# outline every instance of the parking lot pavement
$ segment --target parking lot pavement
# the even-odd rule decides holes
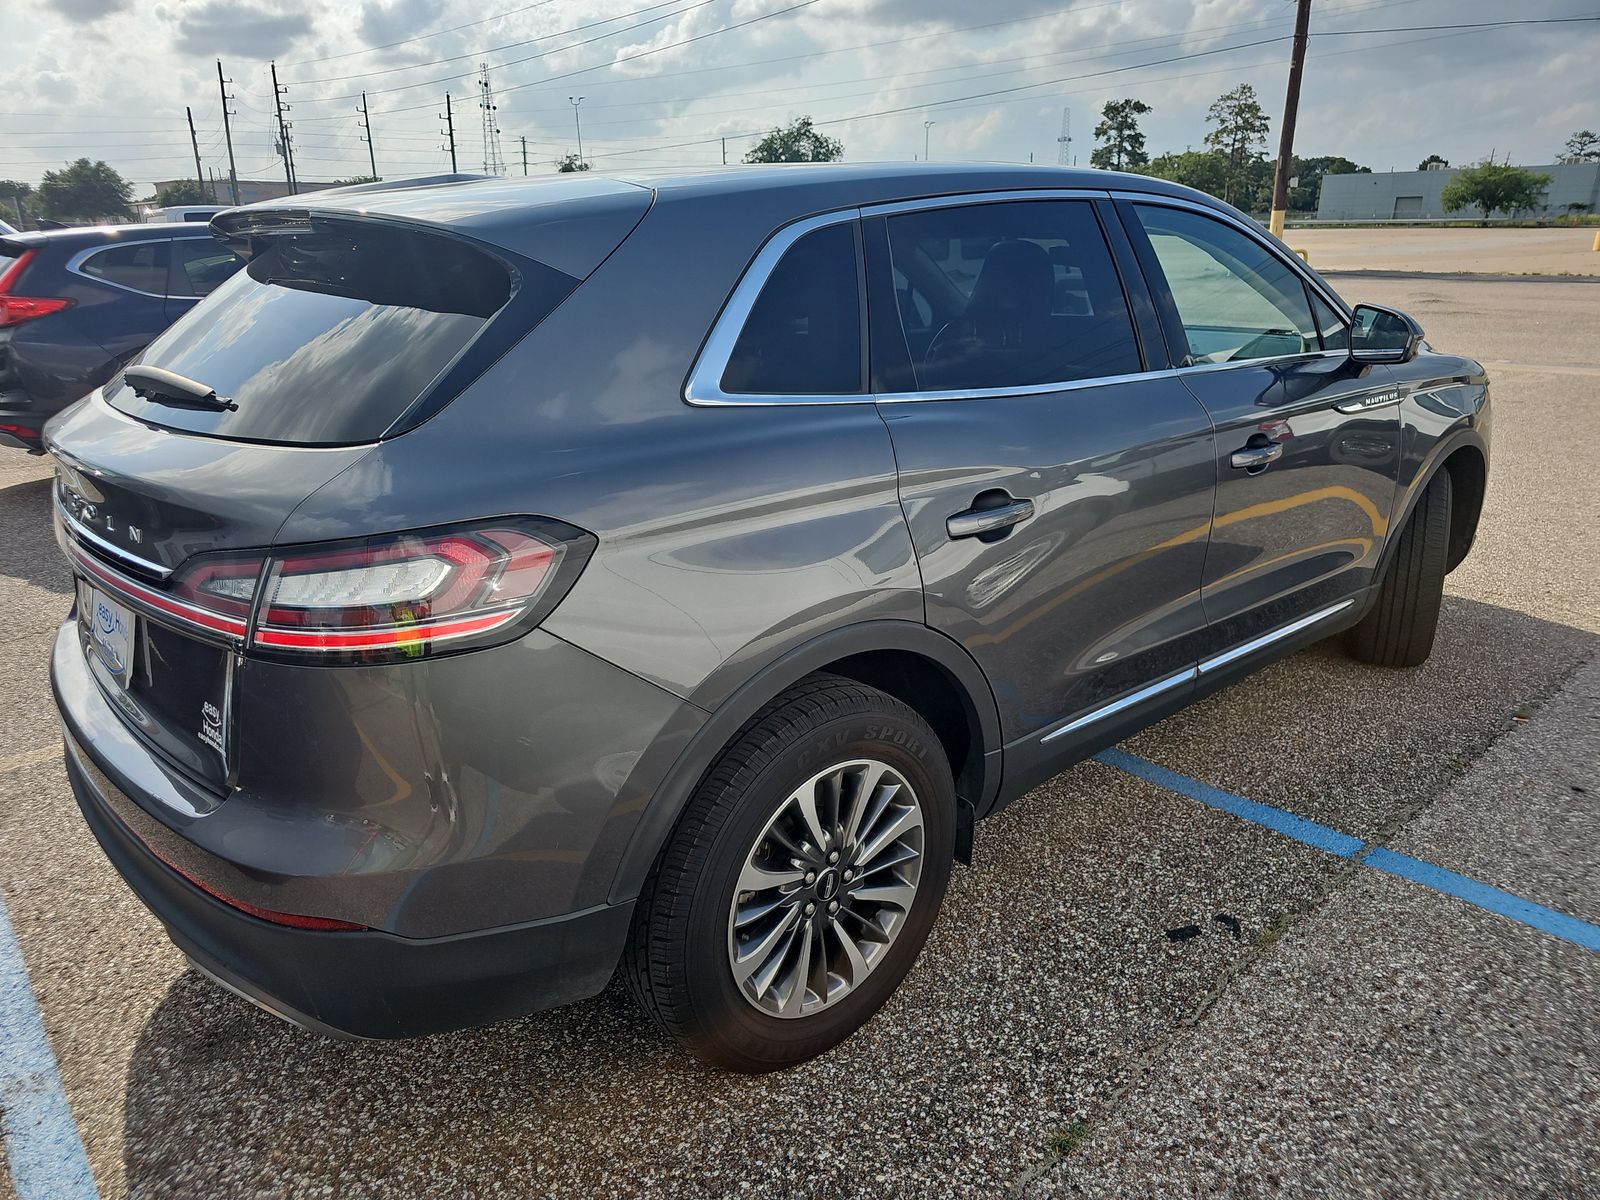
[[[1597,958],[1588,951],[1313,848],[1097,761],[1066,772],[979,829],[974,867],[958,871],[926,953],[884,1013],[834,1054],[780,1075],[751,1079],[712,1072],[678,1054],[613,986],[593,1001],[479,1031],[394,1044],[329,1042],[284,1026],[194,975],[106,864],[76,815],[58,759],[43,667],[49,628],[67,606],[68,578],[48,537],[42,467],[20,456],[0,462],[0,675],[11,684],[0,746],[0,888],[101,1196],[990,1196],[1172,1191],[1162,1180],[1225,1182],[1266,1163],[1286,1194],[1351,1194],[1426,1178],[1495,1178],[1554,1195],[1600,1191],[1600,1164],[1560,1148],[1563,1121],[1595,1122]],[[1413,308],[1436,345],[1504,361],[1495,371],[1495,461],[1478,550],[1448,582],[1441,642],[1426,667],[1401,674],[1357,666],[1328,644],[1287,659],[1129,741],[1124,748],[1147,761],[1595,921],[1593,795],[1541,789],[1583,753],[1551,724],[1591,677],[1574,675],[1600,648],[1600,488],[1588,464],[1600,446],[1600,286],[1336,278],[1348,297]]]
[[[1592,250],[1596,227],[1504,228],[1400,226],[1394,227],[1330,228],[1299,226],[1287,229],[1284,240],[1293,248],[1306,250],[1312,265],[1323,271],[1354,270],[1491,273],[1600,276],[1600,254]]]

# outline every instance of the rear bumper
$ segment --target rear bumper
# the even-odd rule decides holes
[[[89,827],[124,880],[162,922],[171,940],[206,974],[265,1009],[296,1024],[330,1035],[381,1038],[415,1036],[484,1024],[592,996],[605,986],[619,957],[631,918],[632,903],[612,905],[528,924],[442,938],[411,939],[377,931],[323,932],[285,927],[251,916],[207,895],[158,858],[117,813],[133,803],[94,763],[87,750],[68,733],[65,738],[66,762],[73,791]]]
[[[39,413],[26,392],[19,390],[0,391],[0,445],[37,452],[42,452],[42,428],[52,413]]]

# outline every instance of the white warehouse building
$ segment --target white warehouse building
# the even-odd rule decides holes
[[[1446,212],[1439,198],[1444,187],[1458,172],[1458,167],[1433,170],[1324,175],[1321,183],[1317,219],[1332,221],[1472,219],[1482,216],[1476,209]],[[1600,163],[1535,165],[1526,169],[1552,177],[1540,207],[1515,214],[1521,218],[1557,216],[1575,211],[1600,212]],[[1510,219],[1513,214],[1496,211],[1491,219]]]

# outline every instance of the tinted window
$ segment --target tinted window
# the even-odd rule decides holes
[[[222,243],[211,239],[186,239],[173,242],[177,269],[174,273],[173,294],[183,296],[207,296],[229,278],[242,264],[242,260]]]
[[[1135,208],[1155,251],[1186,334],[1192,362],[1211,363],[1284,356],[1320,350],[1320,342],[1301,278],[1251,237],[1219,221],[1187,210],[1140,205]]]
[[[1324,349],[1350,349],[1350,335],[1349,326],[1346,320],[1316,294],[1312,292],[1312,305],[1317,326],[1320,332]]]
[[[140,400],[118,380],[106,390],[107,401],[146,420],[171,427],[235,438],[308,444],[354,442],[378,438],[419,399],[509,298],[511,281],[506,268],[495,259],[455,239],[363,222],[319,221],[313,229],[258,236],[250,262],[153,342],[141,360],[205,383],[237,406],[233,411],[182,408]],[[560,291],[544,312],[532,314],[535,324],[565,293]]]
[[[111,247],[87,257],[78,267],[82,273],[115,284],[159,296],[167,295],[168,243],[164,241],[144,241]]]
[[[722,391],[732,394],[816,395],[854,393],[863,390],[863,363],[858,272],[854,224],[849,222],[819,229],[800,238],[787,251],[767,279],[733,349],[721,380]]]
[[[936,391],[1024,387],[1137,372],[1142,366],[1123,290],[1090,203],[1078,201],[1023,201],[975,205],[901,214],[887,219],[899,314],[919,391]]]

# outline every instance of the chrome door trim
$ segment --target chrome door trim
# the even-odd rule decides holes
[[[773,269],[791,246],[803,236],[819,229],[859,219],[860,209],[853,207],[808,217],[781,228],[768,239],[746,269],[718,317],[698,356],[683,389],[683,400],[694,406],[828,404],[872,404],[873,398],[868,392],[818,395],[766,394],[729,394],[722,390],[721,381],[740,333]]]
[[[1351,598],[1317,611],[1279,628],[1254,638],[1218,655],[1201,661],[1197,671],[1201,674],[1209,673],[1325,620],[1351,607],[1356,602]]]
[[[1091,711],[1056,728],[1040,737],[1040,743],[1044,744],[1125,710],[1195,679],[1199,673],[1197,667],[1190,667],[1183,671],[1166,678]]]
[[[1183,209],[1209,216],[1242,232],[1279,260],[1321,295],[1344,320],[1348,328],[1352,320],[1351,312],[1347,304],[1314,274],[1308,271],[1301,259],[1255,222],[1246,222],[1226,211],[1180,197],[1145,192],[1113,191],[1109,194],[1113,200]],[[1348,351],[1338,351],[1343,355],[1348,356]]]
[[[951,207],[963,207],[980,204],[1045,200],[1081,200],[1108,199],[1112,194],[1103,188],[1042,188],[962,193],[861,205],[860,215],[864,218]]]

